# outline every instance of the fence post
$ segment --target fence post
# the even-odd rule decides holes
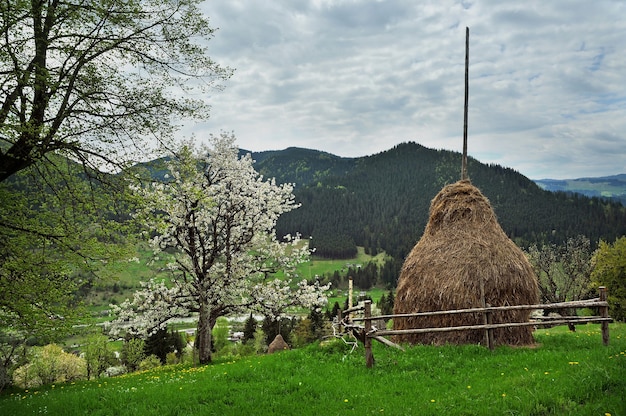
[[[352,308],[353,306],[353,280],[352,276],[349,276],[348,289],[348,309]],[[351,320],[353,315],[350,312],[349,316],[349,320]]]
[[[341,309],[340,307],[337,311],[337,324],[340,330],[340,333],[344,332],[343,331],[343,325],[341,324],[343,319],[343,314]]]
[[[490,350],[494,350],[495,346],[494,340],[493,329],[489,327],[486,331],[486,335],[488,347]],[[490,326],[493,322],[492,316],[492,312],[490,311],[486,311],[485,314],[486,320],[486,324]],[[487,308],[491,307],[490,303],[485,303]]]
[[[371,368],[375,362],[372,350],[372,340],[369,334],[371,330],[372,326],[371,317],[371,300],[366,300],[364,304],[364,338],[365,354],[366,364],[367,368]]]
[[[491,350],[494,348],[493,343],[493,331],[489,329],[485,329],[484,336],[484,341],[486,346]],[[481,306],[484,308],[490,307],[491,305],[486,303],[485,291],[484,286],[484,280],[481,276],[480,285]],[[492,323],[491,313],[488,311],[483,312],[483,324],[487,325]]]
[[[601,323],[601,327],[602,335],[603,345],[608,346],[609,344],[609,324],[606,320]],[[603,286],[599,286],[599,298],[601,302],[607,302],[607,289]],[[603,318],[608,318],[609,316],[608,310],[608,306],[600,306],[599,309],[600,316]]]

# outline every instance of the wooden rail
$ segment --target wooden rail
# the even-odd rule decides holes
[[[493,329],[529,326],[542,326],[566,324],[601,323],[602,340],[604,345],[609,345],[609,329],[608,324],[614,320],[608,315],[607,291],[605,287],[599,287],[599,297],[595,299],[547,304],[505,306],[493,307],[487,304],[485,307],[443,311],[436,311],[405,314],[371,316],[371,300],[366,300],[363,305],[356,306],[343,311],[339,311],[338,322],[343,325],[345,329],[358,333],[365,346],[365,357],[367,367],[372,367],[375,362],[371,346],[372,338],[386,345],[402,348],[382,336],[470,330],[485,330],[485,343],[490,349],[494,348]],[[373,327],[372,322],[376,320],[387,319],[400,319],[404,318],[460,314],[465,313],[484,313],[484,324],[447,327],[415,328],[411,329],[395,330],[380,329]],[[564,308],[572,309],[583,308],[598,308],[599,316],[580,317],[576,316],[567,316],[522,322],[515,322],[494,324],[491,320],[492,313],[496,311],[565,309]],[[351,319],[350,313],[364,311],[364,316]],[[363,326],[354,324],[354,322],[363,322]]]

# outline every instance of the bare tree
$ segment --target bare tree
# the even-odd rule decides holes
[[[540,248],[535,245],[529,248],[528,257],[539,280],[539,286],[542,301],[551,303],[578,300],[588,297],[592,292],[591,286],[592,252],[589,239],[584,236],[569,238],[565,244],[561,246],[550,244],[545,245]]]

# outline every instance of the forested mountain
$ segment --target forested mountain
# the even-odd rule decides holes
[[[460,179],[461,153],[429,149],[410,141],[375,155],[359,158],[342,158],[323,152],[305,149],[291,148],[281,151],[253,153],[257,169],[266,177],[275,177],[278,182],[296,183],[295,195],[302,207],[281,217],[277,226],[277,235],[298,232],[310,238],[319,256],[340,257],[354,254],[357,245],[365,246],[368,253],[384,250],[397,259],[403,259],[408,252],[421,236],[427,221],[430,202],[443,186]],[[532,181],[514,170],[497,165],[486,165],[469,157],[468,170],[471,181],[488,197],[505,232],[521,246],[545,242],[564,242],[568,237],[583,234],[596,244],[600,238],[609,241],[626,234],[626,209],[620,204],[574,194],[554,193],[543,190]]]

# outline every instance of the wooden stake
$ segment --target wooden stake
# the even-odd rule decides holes
[[[364,332],[365,336],[364,343],[365,351],[366,367],[369,368],[373,367],[375,361],[374,358],[372,348],[372,339],[369,334],[372,328],[371,319],[371,300],[365,300],[365,315]]]
[[[463,141],[463,147],[462,166],[461,179],[464,180],[468,179],[467,166],[467,142],[468,120],[468,112],[469,90],[469,27],[466,27],[465,68],[465,86],[464,109]]]
[[[603,321],[601,324],[602,339],[605,346],[609,346],[609,324],[607,321]],[[599,286],[599,298],[601,302],[607,302],[607,289],[603,286]],[[609,318],[608,309],[608,303],[607,306],[603,306],[599,308],[599,313],[602,318]]]
[[[348,289],[348,309],[351,309],[353,306],[353,280],[352,276],[349,276]],[[350,313],[349,316],[349,320],[353,319],[352,318],[352,313]]]

